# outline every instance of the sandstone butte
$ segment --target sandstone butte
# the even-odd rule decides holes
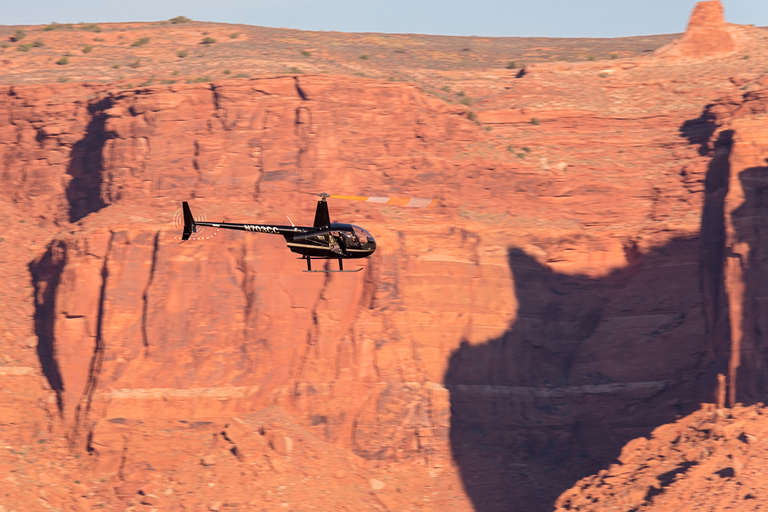
[[[523,70],[502,64],[478,70],[456,49],[456,69],[421,69],[416,52],[448,63],[454,54],[427,51],[413,36],[402,54],[387,35],[345,35],[272,30],[275,45],[312,43],[315,73],[265,71],[300,58],[269,54],[253,66],[254,76],[135,86],[124,77],[99,81],[98,45],[73,69],[47,61],[43,54],[95,41],[117,46],[132,36],[151,33],[151,42],[136,49],[153,74],[171,65],[152,55],[151,44],[178,48],[204,27],[231,50],[216,57],[235,69],[237,41],[255,37],[248,27],[212,24],[102,25],[99,33],[25,26],[25,42],[46,38],[45,46],[2,49],[8,75],[0,78],[0,210],[3,216],[0,313],[0,510],[325,510],[329,511],[760,510],[768,507],[767,450],[765,299],[768,154],[768,29],[727,24],[718,0],[698,3],[685,34],[651,52],[624,50],[611,56],[556,61],[546,56],[573,52],[579,40],[547,41],[529,52]],[[331,201],[333,218],[364,226],[376,236],[379,249],[358,274],[306,274],[278,236],[206,231],[201,240],[179,245],[178,208],[183,199],[212,221],[310,222],[315,200],[300,191],[438,198],[439,209],[416,211]],[[356,75],[380,58],[358,59],[362,41],[381,50],[382,74]],[[639,48],[637,40],[615,40],[616,47]],[[493,48],[494,39],[475,39],[476,48]],[[401,71],[409,80],[388,80],[387,75]],[[3,27],[0,36],[11,37],[19,27]]]

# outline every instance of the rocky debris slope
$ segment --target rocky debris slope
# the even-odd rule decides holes
[[[555,505],[557,512],[570,511],[595,511],[628,510],[638,511],[763,510],[768,504],[768,489],[766,485],[764,462],[768,456],[768,409],[761,404],[750,406],[739,406],[729,409],[717,409],[712,405],[705,405],[698,411],[671,424],[663,425],[655,429],[648,438],[640,437],[625,445],[616,463],[594,475],[581,480],[571,489],[559,497]]]

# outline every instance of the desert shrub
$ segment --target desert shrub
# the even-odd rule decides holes
[[[597,75],[601,78],[607,78],[609,76],[608,73],[602,72]]]
[[[185,50],[181,50],[177,52],[177,56],[180,58],[184,58],[188,55],[188,51]]]
[[[66,56],[61,58],[55,63],[58,65],[65,65],[69,63],[69,60]]]
[[[92,24],[82,25],[79,28],[82,30],[92,31],[93,32],[98,33],[102,32],[102,28],[99,25],[91,23]]]
[[[586,60],[593,61],[595,60],[595,56],[593,55],[588,55]]]
[[[240,35],[240,33],[236,32],[230,34],[230,38],[235,39],[239,37]]]
[[[148,43],[151,39],[148,37],[143,37],[133,42],[131,46],[135,47],[139,47],[144,45]]]
[[[116,69],[120,69],[120,65],[118,64],[114,64],[112,67],[112,68],[118,70]]]
[[[184,16],[178,16],[167,20],[173,24],[186,23],[188,23],[192,21],[192,20]]]
[[[194,78],[190,78],[186,80],[186,83],[190,84],[194,83],[198,83],[211,82],[212,80],[210,76],[209,75],[205,75],[205,76]]]
[[[56,80],[60,83],[65,83],[70,81],[70,78],[66,77],[60,77]]]
[[[362,60],[368,60],[369,58],[370,57],[366,54],[363,54],[362,56],[361,54],[359,58]]]
[[[311,52],[310,52],[306,50],[302,50],[301,53],[302,55],[306,57],[310,57],[312,55]]]
[[[201,44],[208,45],[212,44],[217,42],[217,40],[213,38],[208,36],[209,37],[205,37],[201,42]]]
[[[463,97],[460,101],[460,103],[467,106],[471,106],[473,102],[471,98],[467,97]]]
[[[173,84],[177,82],[176,80],[172,79],[164,79],[159,83],[164,84]]]
[[[137,60],[133,62],[128,64],[128,66],[134,69],[135,69],[141,66],[140,60],[138,58]]]
[[[618,59],[619,55],[615,53],[612,53],[610,56],[610,58],[614,60],[617,59]]]
[[[10,46],[7,42],[3,42],[0,46],[1,47],[4,49],[9,47]]]
[[[83,46],[82,52],[85,54],[90,53],[92,50],[93,49],[92,46],[88,45],[87,44],[84,48]]]
[[[145,87],[150,85],[154,82],[154,78],[149,78],[143,82],[138,85],[141,87]]]
[[[39,39],[35,39],[31,44],[32,47],[37,48],[45,46],[45,44]]]
[[[477,117],[474,111],[470,111],[468,114],[468,119],[473,122],[477,122]]]
[[[235,77],[232,78],[249,78],[250,76],[249,74],[245,73],[239,73],[233,76]]]
[[[445,92],[450,92],[451,90],[450,86],[446,85],[447,86],[444,86],[440,89],[443,90]]]
[[[27,52],[30,50],[31,46],[31,44],[21,44],[16,47],[17,51],[23,52]]]
[[[68,24],[60,24],[56,22],[51,22],[50,24],[44,27],[43,28],[44,31],[49,31],[61,29],[72,29],[74,28],[72,24],[66,23]]]
[[[540,125],[540,123],[538,119],[534,117],[530,120],[531,124],[536,125],[536,126]]]
[[[26,36],[26,32],[22,29],[17,29],[11,37],[12,42],[17,42],[24,38]]]
[[[508,69],[517,69],[518,66],[517,65],[516,61],[509,61],[506,67]]]
[[[225,75],[227,75],[231,74],[231,70],[227,69],[223,71],[224,76]]]
[[[298,68],[294,66],[292,67],[291,67],[287,70],[284,72],[291,74],[303,74],[303,71],[302,71]]]

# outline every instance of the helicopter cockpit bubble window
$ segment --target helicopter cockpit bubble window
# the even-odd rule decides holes
[[[352,227],[361,245],[365,245],[369,242],[374,242],[374,239],[371,234],[364,229],[356,226]]]
[[[355,232],[343,231],[341,234],[344,241],[344,245],[348,248],[360,247],[361,245]]]

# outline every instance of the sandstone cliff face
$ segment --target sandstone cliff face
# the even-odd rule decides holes
[[[86,157],[99,164],[89,183],[99,189],[99,201],[72,201],[71,218],[92,212],[72,233],[60,236],[32,266],[36,289],[38,334],[43,371],[56,394],[61,424],[76,447],[89,443],[106,478],[119,473],[124,449],[121,421],[221,421],[277,404],[287,409],[320,438],[371,459],[414,460],[441,466],[455,457],[476,507],[490,511],[508,499],[553,500],[552,489],[564,488],[573,477],[600,465],[622,442],[695,407],[702,395],[699,376],[712,358],[703,346],[695,232],[638,231],[639,238],[586,232],[527,189],[538,179],[529,165],[514,164],[483,140],[483,131],[465,117],[466,111],[423,95],[409,85],[365,82],[365,87],[326,77],[280,77],[222,85],[161,87],[95,97],[88,109],[103,129]],[[313,202],[293,190],[339,190],[439,197],[446,207],[418,216],[389,209],[374,211],[333,203],[332,215],[364,225],[376,235],[380,248],[361,273],[352,275],[303,275],[279,237],[222,232],[205,241],[179,245],[171,213],[184,198],[211,218],[236,220],[281,218],[289,196],[310,218]],[[665,217],[651,193],[638,189],[629,224]],[[605,189],[583,187],[566,193],[578,219]],[[530,467],[530,484],[512,486],[509,468]],[[656,185],[672,196],[690,194],[678,180]],[[618,209],[595,224],[606,227],[620,217]],[[564,469],[554,478],[545,474],[554,463]],[[500,458],[483,450],[489,444],[501,450]],[[584,445],[601,447],[586,455]]]
[[[100,417],[142,418],[148,414],[171,418],[224,417],[277,402],[293,409],[327,439],[377,458],[421,452],[427,458],[444,458],[447,452],[448,393],[441,383],[450,351],[463,338],[479,341],[502,331],[511,317],[513,300],[503,246],[481,242],[475,233],[450,228],[430,229],[423,222],[408,230],[384,227],[402,220],[390,218],[367,224],[387,246],[363,274],[320,278],[287,271],[292,262],[281,239],[223,233],[209,243],[178,245],[175,231],[157,231],[124,207],[109,229],[87,228],[55,243],[33,268],[38,290],[38,333],[51,356],[44,368],[59,398],[63,420],[77,440]],[[192,86],[126,93],[99,99],[96,114],[104,126],[98,182],[103,205],[137,204],[161,198],[167,208],[178,208],[170,199],[201,198],[214,194],[220,211],[243,211],[244,199],[262,204],[251,216],[277,209],[297,189],[322,190],[339,188],[401,192],[417,189],[428,196],[459,182],[464,171],[444,157],[463,145],[476,138],[479,130],[456,110],[405,85],[370,83],[365,88],[324,78],[287,77],[244,82],[235,86]],[[437,283],[444,274],[456,275],[452,283]],[[406,247],[413,247],[405,261],[396,256]],[[388,184],[391,172],[403,178]],[[410,326],[400,334],[398,325]]]

